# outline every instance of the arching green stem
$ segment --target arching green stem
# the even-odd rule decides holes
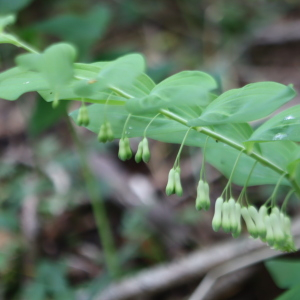
[[[242,199],[246,192],[247,187],[250,179],[255,167],[256,166],[258,161],[255,161],[249,173],[245,184],[239,196],[237,201],[241,203]]]
[[[242,154],[244,150],[242,150],[237,157],[233,167],[228,181],[221,195],[222,198],[224,194],[226,191],[226,195],[227,193],[228,187],[230,186],[233,175],[237,165],[240,157]],[[230,189],[230,196],[232,196],[231,191]]]
[[[288,194],[286,196],[283,202],[281,210],[285,213],[286,211],[286,207],[289,200],[292,195],[295,191],[293,188],[292,190],[290,190]]]
[[[144,138],[146,138],[146,133],[148,129],[152,123],[160,114],[161,113],[159,113],[155,115],[148,124],[145,129],[143,135]]]
[[[130,113],[127,117],[127,118],[124,125],[122,135],[122,140],[125,136],[125,133],[127,125],[131,116],[131,115]]]
[[[207,144],[209,137],[208,135],[207,137],[203,148],[202,161],[202,162],[200,174],[200,180],[203,180],[203,175],[205,178],[205,182],[206,180],[205,164],[205,156]]]
[[[174,169],[178,166],[180,165],[180,157],[182,150],[183,147],[186,139],[190,130],[192,129],[190,128],[189,128],[186,133],[182,142],[179,150],[174,163],[174,167],[173,167]]]

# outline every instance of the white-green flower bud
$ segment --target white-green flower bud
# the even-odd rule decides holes
[[[237,222],[236,213],[235,200],[232,198],[230,198],[228,202],[229,206],[229,211],[230,227],[232,232],[235,232],[237,229],[238,224]]]
[[[166,188],[166,194],[169,196],[174,193],[175,193],[175,170],[172,168],[169,172],[168,178],[168,182]]]
[[[280,215],[277,214],[272,212],[270,215],[270,221],[273,231],[275,243],[281,246],[283,245],[285,240],[285,236],[282,228],[281,227],[281,223],[279,217]]]
[[[208,210],[210,207],[210,201],[209,188],[209,184],[206,182],[204,182],[204,187],[205,197],[205,201],[206,199],[204,206],[202,207],[206,210]]]
[[[266,215],[264,219],[265,221],[267,231],[266,236],[266,242],[270,245],[268,246],[273,246],[275,242],[275,240],[272,226],[271,222],[270,217],[269,215]]]
[[[266,233],[266,227],[264,221],[264,219],[254,206],[249,206],[248,209],[249,213],[251,217],[254,221],[257,229],[258,235],[261,237],[265,237]]]
[[[143,150],[143,141],[141,141],[138,146],[138,148],[135,156],[135,160],[137,163],[141,162],[142,158]]]
[[[257,238],[258,236],[257,228],[256,228],[255,224],[252,219],[249,213],[249,211],[247,207],[243,207],[241,210],[241,213],[246,224],[247,228],[247,229],[249,233],[253,238]]]
[[[298,250],[294,242],[292,235],[288,235],[290,236],[286,236],[286,240],[284,245],[281,250],[281,251],[290,252],[294,252]]]
[[[197,210],[199,210],[203,209],[206,201],[206,197],[205,193],[204,184],[203,180],[199,180],[197,188],[197,196],[195,205]]]
[[[292,235],[291,230],[291,222],[289,217],[288,216],[284,216],[283,224],[284,232],[287,235]]]
[[[212,222],[212,224],[213,230],[217,232],[220,228],[222,223],[222,211],[223,199],[222,197],[218,197],[215,203],[215,211],[214,216]]]
[[[130,142],[128,137],[126,137],[124,138],[124,142],[126,153],[126,159],[129,160],[132,156],[132,151],[130,146]]]
[[[230,204],[228,202],[224,202],[222,208],[222,226],[223,230],[227,233],[229,233],[231,229],[230,214]]]
[[[79,110],[77,118],[77,122],[79,126],[88,126],[89,122],[88,110],[87,109],[85,105],[83,103]]]
[[[259,215],[264,218],[267,214],[268,212],[268,210],[266,206],[264,205],[262,205],[259,210]]]
[[[114,136],[111,124],[108,122],[106,122],[106,131],[107,139],[108,141],[112,141],[114,140]]]
[[[100,130],[98,136],[99,143],[100,142],[106,143],[108,139],[107,134],[106,125],[105,123],[101,125]]]
[[[175,188],[175,192],[177,196],[182,196],[183,192],[182,185],[181,187],[180,173],[180,169],[178,166],[175,171],[174,178]]]
[[[236,238],[239,236],[240,236],[242,230],[241,225],[241,207],[239,203],[235,203],[235,213],[237,222],[237,226],[235,231],[232,234],[233,237]]]
[[[279,208],[275,206],[276,207],[273,207],[271,212],[275,214],[279,217],[280,216],[280,212]]]
[[[150,152],[148,144],[148,142],[147,138],[145,138],[142,140],[143,146],[143,150],[142,157],[144,162],[147,163],[150,161]]]
[[[119,149],[118,156],[121,160],[125,161],[127,158],[127,153],[124,139],[120,139],[119,144]]]

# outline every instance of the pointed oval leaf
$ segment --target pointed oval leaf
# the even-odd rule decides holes
[[[249,141],[262,142],[268,141],[289,140],[293,141],[300,142],[300,104],[283,111],[275,116],[264,123],[258,128],[256,129],[249,139]]]
[[[99,87],[108,87],[112,88],[116,90],[122,90],[126,89],[126,87],[131,85],[135,79],[137,77],[144,72],[145,68],[145,62],[143,56],[139,54],[130,54],[119,58],[105,65],[100,71],[96,79],[99,81]],[[123,76],[119,75],[123,74]]]
[[[74,73],[73,68],[73,63],[76,57],[76,51],[74,47],[69,44],[62,43],[52,45],[46,49],[42,55],[41,61],[39,65],[39,70],[52,88],[56,89],[65,85],[69,83],[73,77]]]
[[[213,124],[217,124],[247,122],[262,118],[268,115],[284,104],[292,99],[296,94],[295,90],[290,86],[285,86],[285,85],[273,82],[257,82],[259,83],[248,84],[242,88],[230,90],[222,94],[205,109],[200,117],[189,122],[189,126],[197,126]]]
[[[129,99],[126,105],[127,110],[132,113],[143,114],[150,112],[156,112],[161,108],[184,107],[191,105],[206,106],[211,102],[211,98],[208,94],[209,91],[215,89],[217,85],[214,79],[209,75],[203,72],[197,71],[184,71],[171,76],[154,87],[151,92],[150,95],[139,99]]]

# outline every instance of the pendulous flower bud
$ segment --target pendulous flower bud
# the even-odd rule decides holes
[[[206,201],[206,195],[204,185],[203,179],[198,182],[197,191],[196,205],[195,205],[197,210],[200,210],[204,208]]]
[[[266,234],[266,242],[270,245],[268,246],[273,246],[275,242],[275,240],[272,226],[270,218],[269,214],[268,216],[267,214],[264,218],[264,219],[266,226],[267,233]]]
[[[182,185],[181,187],[180,173],[180,169],[178,166],[175,171],[174,178],[175,188],[175,192],[177,196],[182,196],[183,192]]]
[[[175,171],[173,167],[169,172],[168,178],[168,182],[166,188],[166,193],[169,197],[170,195],[175,193]]]
[[[281,246],[284,244],[285,240],[285,236],[283,230],[281,226],[281,223],[278,216],[281,216],[276,213],[273,213],[273,211],[270,215],[270,221],[273,231],[275,243],[280,246]]]
[[[203,207],[206,211],[210,208],[210,201],[209,188],[209,184],[206,182],[204,182],[204,189],[206,200],[206,202]]]
[[[122,160],[124,161],[127,160],[127,156],[128,158],[127,153],[128,155],[126,148],[125,142],[124,139],[120,139],[119,144],[119,148],[118,157]]]
[[[238,224],[237,222],[236,213],[235,200],[232,198],[230,198],[228,202],[229,206],[229,214],[230,228],[231,232],[235,232],[237,229]]]
[[[129,160],[132,156],[132,151],[130,146],[130,142],[128,137],[125,137],[124,139],[124,143],[126,154],[126,159]]]
[[[135,157],[135,161],[138,163],[140,163],[142,159],[143,149],[143,141],[141,141],[138,146],[138,147]]]
[[[259,213],[255,207],[251,205],[251,206],[248,207],[248,210],[251,217],[253,219],[256,226],[257,230],[259,236],[264,238],[266,235],[266,227],[265,225],[263,216]]]
[[[241,207],[239,203],[235,203],[235,211],[237,223],[237,226],[235,231],[233,231],[232,235],[234,238],[238,238],[236,237],[240,236],[242,228],[241,227]]]
[[[227,233],[229,233],[231,229],[230,215],[230,204],[228,202],[224,202],[222,206],[222,226],[223,230]]]
[[[212,226],[214,231],[217,232],[220,228],[222,224],[222,210],[223,202],[224,202],[222,197],[218,197],[215,203],[215,211],[214,216],[212,222]]]
[[[104,143],[106,143],[108,139],[107,135],[106,124],[107,123],[105,123],[101,125],[100,130],[98,136],[98,141]]]
[[[249,233],[253,238],[257,238],[258,236],[257,228],[256,227],[250,215],[247,207],[243,207],[241,210],[241,213],[246,224],[247,228],[247,229]]]
[[[108,122],[106,122],[106,131],[107,139],[108,141],[112,141],[114,140],[114,136],[111,124]]]
[[[151,158],[149,147],[147,138],[144,138],[142,141],[143,148],[142,153],[142,158],[145,163],[148,163],[150,160],[150,156]]]

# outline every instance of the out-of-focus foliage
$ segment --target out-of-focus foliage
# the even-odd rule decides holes
[[[299,281],[298,279],[300,275],[300,260],[295,260],[278,259],[272,260],[266,262],[265,264],[277,286],[283,289],[289,289],[288,291],[279,296],[276,300],[295,300],[299,298],[300,288]]]
[[[0,169],[0,229],[1,245],[0,269],[1,275],[0,292],[4,299],[40,299],[47,297],[55,299],[74,299],[75,294],[91,297],[112,282],[103,268],[103,256],[85,189],[79,160],[67,123],[64,119],[66,101],[49,115],[50,104],[34,98],[33,94],[26,94],[20,104],[10,103],[2,111],[0,119],[5,120],[4,124],[8,129],[4,135],[1,121],[0,151],[2,158]],[[223,87],[244,83],[244,78],[240,79],[235,68],[240,56],[255,35],[257,29],[278,19],[297,18],[298,1],[197,1],[146,1],[132,0],[99,2],[70,0],[58,1],[11,1],[1,0],[0,5],[0,14],[18,13],[16,24],[9,25],[8,32],[15,31],[26,41],[40,49],[44,49],[54,42],[69,41],[78,48],[80,61],[108,61],[130,52],[141,52],[146,56],[149,74],[157,83],[176,72],[187,69],[206,70],[216,78],[222,93]],[[150,212],[143,210],[136,202],[130,209],[124,201],[124,195],[112,194],[113,187],[127,182],[127,172],[122,181],[98,179],[99,187],[107,205],[118,248],[118,254],[122,268],[122,275],[127,275],[160,262],[178,258],[196,248],[211,244],[217,239],[209,236],[204,217],[183,204],[192,202],[195,196],[192,188],[182,204],[175,198],[168,202],[165,198],[157,201],[166,203],[168,212],[175,213],[177,222],[173,224],[170,215],[164,214],[163,220],[148,219]],[[38,226],[38,236],[35,242],[30,243],[35,251],[23,243],[24,237],[21,212],[28,206],[32,195],[38,198],[37,212]],[[116,145],[98,145],[87,133],[80,131],[80,138],[85,140],[88,149],[94,149],[110,161],[110,152],[116,157]],[[13,57],[22,50],[1,45],[0,50],[1,71],[13,66]],[[234,161],[236,153],[225,152],[217,159],[212,147],[207,158],[218,167],[228,168]],[[154,155],[160,158],[159,168],[165,173],[164,167],[168,164],[167,153],[173,158],[174,150],[170,145],[166,149],[157,142]],[[129,162],[120,166],[130,174],[134,172],[146,174],[149,182],[155,177],[162,181],[163,176],[149,176],[149,170],[140,165],[133,172],[133,165]],[[265,133],[270,134],[268,129],[246,138],[260,140],[265,139]],[[29,270],[24,267],[28,252],[34,253]],[[21,110],[27,121],[22,125],[22,116],[10,112]],[[285,147],[279,147],[273,152],[287,154]],[[51,279],[54,286],[59,279],[58,289],[47,286]],[[215,179],[215,192],[220,188],[220,181]],[[193,183],[193,178],[185,177],[185,184]],[[252,197],[259,200],[260,194],[254,191]],[[155,122],[149,132],[157,130],[158,126]],[[182,140],[184,133],[178,132],[178,140]],[[150,171],[158,169],[157,165],[150,165]],[[272,180],[271,174],[264,174],[265,179]],[[75,264],[70,258],[71,254],[76,256]],[[263,147],[274,149],[274,143]],[[122,205],[110,205],[118,202],[120,197]],[[161,186],[156,182],[155,189],[160,190]],[[82,66],[77,65],[78,72],[82,72]],[[28,129],[35,139],[27,135]],[[224,157],[229,166],[224,167]],[[13,119],[13,127],[7,119]],[[167,131],[163,139],[171,135]],[[180,295],[177,289],[174,299]],[[80,265],[82,256],[85,263]],[[279,61],[284,62],[284,54]],[[300,293],[291,289],[290,293]],[[261,296],[267,300],[268,294]],[[89,268],[91,263],[96,269]],[[211,141],[219,147],[217,141]],[[251,293],[251,287],[245,293]],[[197,156],[194,161],[197,167]]]

